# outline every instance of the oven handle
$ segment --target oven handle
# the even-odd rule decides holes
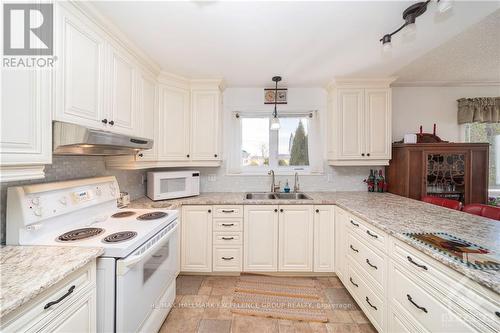
[[[130,268],[134,266],[145,258],[157,251],[161,247],[170,239],[173,233],[177,231],[179,225],[177,224],[159,240],[153,245],[148,249],[139,255],[133,255],[133,254],[126,259],[117,261],[117,275],[124,275]]]

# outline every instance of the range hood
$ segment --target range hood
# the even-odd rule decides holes
[[[128,136],[105,131],[92,129],[78,125],[61,122],[53,122],[53,154],[58,155],[101,155],[105,156],[118,155],[135,155],[138,151],[153,148],[153,139],[148,139]]]

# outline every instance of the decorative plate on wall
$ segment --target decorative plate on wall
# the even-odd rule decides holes
[[[275,92],[276,90],[273,88],[265,88],[264,103],[265,104],[275,104]],[[287,104],[287,88],[278,88],[277,90],[277,95],[276,104]]]

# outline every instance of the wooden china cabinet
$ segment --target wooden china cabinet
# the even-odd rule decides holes
[[[427,195],[441,197],[458,200],[465,204],[476,203],[486,204],[488,199],[489,157],[489,143],[420,143],[412,144],[394,143],[392,147],[392,159],[386,169],[388,192],[418,200]]]

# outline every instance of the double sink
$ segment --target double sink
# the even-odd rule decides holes
[[[307,195],[303,193],[283,193],[279,192],[275,193],[271,192],[255,192],[253,193],[246,193],[245,198],[245,199],[252,200],[312,200],[312,198]]]

